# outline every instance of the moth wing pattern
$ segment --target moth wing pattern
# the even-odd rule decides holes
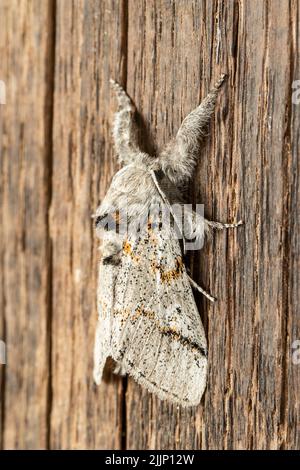
[[[206,385],[207,363],[207,347],[205,334],[187,274],[181,256],[180,244],[174,233],[167,230],[151,229],[145,237],[129,237],[124,243],[121,262],[118,266],[101,265],[99,272],[98,310],[99,316],[95,346],[95,360],[94,378],[98,384],[101,380],[102,372],[107,356],[112,357],[117,364],[118,371],[129,374],[140,384],[159,397],[184,406],[193,406],[199,403]]]

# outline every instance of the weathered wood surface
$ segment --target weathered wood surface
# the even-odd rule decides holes
[[[6,86],[6,104],[1,106],[1,279],[1,323],[4,328],[3,337],[7,345],[7,366],[1,366],[4,375],[1,392],[1,411],[2,444],[4,448],[44,448],[47,444],[49,429],[49,370],[50,256],[50,242],[48,226],[48,210],[50,202],[51,141],[52,73],[53,66],[52,55],[53,18],[51,2],[8,1],[1,1],[0,55],[1,59],[0,75]]]
[[[292,363],[292,343],[300,337],[299,222],[299,105],[292,104],[292,81],[299,79],[299,2],[295,0],[207,1],[202,0],[56,1],[3,0],[0,5],[0,79],[6,81],[7,105],[0,105],[1,118],[0,203],[0,269],[0,339],[6,339],[9,363],[1,368],[0,440],[2,448],[227,449],[300,448],[300,366]],[[191,200],[204,203],[206,216],[215,220],[245,219],[246,225],[237,232],[219,233],[200,251],[188,257],[195,279],[219,298],[215,305],[196,297],[209,340],[209,379],[204,399],[198,409],[184,410],[159,401],[131,381],[112,376],[98,389],[92,382],[92,352],[96,313],[97,244],[90,216],[107,189],[117,165],[109,128],[115,104],[108,83],[110,75],[125,86],[138,107],[147,148],[157,149],[175,133],[183,117],[194,108],[221,72],[227,72],[230,78],[221,93],[211,133],[201,155],[195,178],[190,187]]]

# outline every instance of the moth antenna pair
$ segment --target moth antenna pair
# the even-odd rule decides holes
[[[115,116],[113,130],[113,136],[115,148],[121,162],[126,164],[141,161],[152,163],[156,162],[156,169],[162,169],[172,182],[176,184],[182,183],[191,177],[192,173],[197,161],[199,153],[201,140],[207,133],[207,129],[214,111],[218,94],[221,87],[227,75],[223,73],[208,94],[203,100],[200,105],[187,115],[183,121],[175,137],[168,143],[164,147],[156,159],[144,153],[139,146],[137,137],[138,135],[135,119],[134,121],[135,106],[123,88],[114,80],[110,79],[111,86],[116,95],[118,106],[118,110]]]

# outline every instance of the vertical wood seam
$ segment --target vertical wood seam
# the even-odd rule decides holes
[[[121,36],[121,68],[120,72],[121,78],[121,83],[123,84],[125,91],[127,88],[127,73],[128,51],[128,23],[129,5],[127,0],[122,0],[122,13]],[[128,382],[128,378],[126,375],[123,379],[121,395],[121,408],[120,412],[121,426],[121,450],[127,450],[127,407],[126,401]]]
[[[50,450],[51,444],[51,423],[52,401],[53,392],[52,389],[52,301],[53,279],[52,280],[53,268],[52,241],[50,231],[50,210],[52,199],[53,163],[53,137],[54,115],[54,98],[55,76],[56,19],[56,0],[50,0],[49,7],[49,25],[48,48],[46,56],[46,88],[45,111],[45,158],[47,170],[45,176],[45,187],[47,191],[47,208],[45,216],[45,221],[47,233],[47,250],[48,254],[47,277],[47,348],[48,370],[47,406],[46,411],[46,448]]]
[[[3,365],[3,370],[1,376],[0,389],[1,396],[0,404],[1,408],[0,439],[0,450],[4,450],[4,435],[5,413],[5,401],[6,369],[6,365]],[[3,340],[6,345],[6,317],[5,313],[6,309],[6,299],[4,289],[3,290],[3,297],[2,301],[3,309],[2,313],[3,333]],[[3,268],[2,271],[3,281],[3,285],[5,284],[4,281],[5,270],[4,269],[4,260],[2,255],[1,263]],[[7,356],[7,350],[6,352],[6,358]]]
[[[290,161],[292,133],[292,103],[290,97],[294,75],[294,57],[296,52],[293,35],[293,15],[291,9],[291,5],[289,5],[289,73],[286,91],[285,130],[284,135],[282,152],[283,198],[282,242],[283,249],[282,258],[282,316],[281,320],[282,342],[282,352],[281,365],[282,369],[281,380],[280,414],[279,433],[279,445],[280,449],[285,449],[286,429],[285,429],[287,417],[286,413],[287,397],[288,367],[288,327],[290,311],[289,300],[290,288],[291,244],[291,220],[290,216],[291,192],[291,181],[290,176],[291,174]]]

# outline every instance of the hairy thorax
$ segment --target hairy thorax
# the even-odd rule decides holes
[[[148,166],[131,164],[124,167],[116,173],[112,180],[111,185],[103,201],[96,211],[96,220],[97,234],[101,241],[101,248],[103,259],[108,263],[119,264],[122,247],[127,235],[120,225],[120,219],[123,227],[126,219],[126,228],[131,227],[135,223],[139,224],[146,220],[151,212],[161,206],[161,197],[151,175],[151,171]],[[174,185],[162,171],[156,171],[156,177],[171,203],[180,202],[181,198],[180,194]]]

